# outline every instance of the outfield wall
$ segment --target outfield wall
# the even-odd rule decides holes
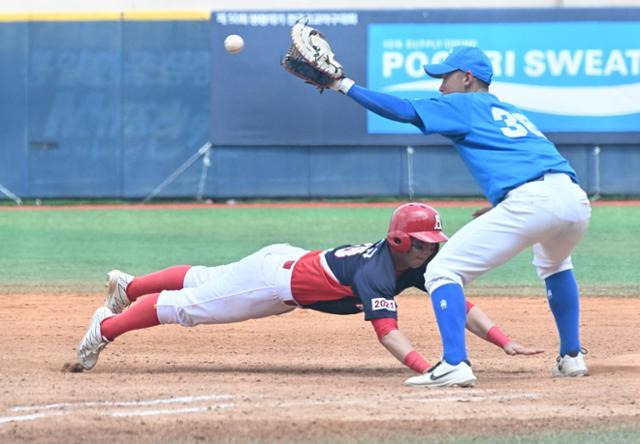
[[[406,194],[460,196],[479,194],[479,190],[446,140],[436,136],[426,138],[401,128],[386,128],[348,99],[329,91],[322,95],[283,71],[277,62],[287,48],[290,19],[301,13],[199,12],[3,15],[0,24],[0,131],[0,184],[22,198],[144,198],[190,159],[196,161],[159,193],[158,197],[194,197],[200,189],[205,198],[397,196]],[[311,15],[314,24],[330,37],[350,76],[376,89],[395,88],[410,77],[387,85],[388,77],[376,76],[375,57],[383,57],[386,43],[401,40],[412,24],[444,32],[436,38],[447,39],[442,23],[465,23],[465,28],[478,29],[477,43],[501,41],[500,23],[575,23],[593,26],[595,36],[602,23],[625,38],[625,27],[640,24],[640,9],[612,10],[340,11]],[[538,116],[544,129],[574,165],[583,186],[592,194],[640,194],[640,132],[640,112],[594,118],[549,115],[543,110]],[[601,63],[593,84],[583,87],[606,88],[613,83],[623,89],[638,83],[636,52],[640,50],[637,33],[626,36],[628,60]],[[222,39],[229,33],[241,33],[248,43],[244,52],[233,57],[222,50]],[[208,171],[194,153],[209,140],[213,143]],[[395,34],[375,46],[378,31]],[[509,48],[492,43],[494,49],[508,55]],[[601,74],[611,66],[610,78]],[[554,88],[562,83],[542,85]]]

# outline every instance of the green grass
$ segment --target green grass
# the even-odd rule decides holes
[[[557,432],[553,431],[545,431],[524,435],[514,433],[509,430],[499,436],[466,437],[450,436],[439,436],[435,437],[427,436],[417,438],[411,437],[406,438],[398,437],[391,440],[379,440],[363,441],[379,444],[467,444],[611,444],[634,443],[640,442],[640,427],[622,426],[617,428],[611,427],[590,430]],[[336,440],[337,444],[341,444],[341,440]]]
[[[286,242],[309,249],[326,248],[346,243],[371,242],[385,236],[391,208],[204,208],[185,210],[47,210],[0,211],[0,265],[4,271],[0,276],[0,290],[4,292],[37,287],[45,291],[71,290],[80,291],[100,291],[105,272],[113,268],[120,268],[134,274],[144,273],[175,264],[197,264],[214,265],[234,261],[269,243]],[[637,295],[640,291],[640,274],[635,271],[640,260],[640,239],[637,227],[640,220],[640,206],[603,206],[594,208],[592,222],[587,235],[573,256],[578,280],[585,294]],[[503,266],[486,274],[471,286],[471,291],[516,294],[541,291],[541,285],[530,262],[532,255],[528,249]],[[441,208],[446,233],[450,235],[471,219],[472,208]]]
[[[542,444],[550,444],[555,443],[560,444],[614,444],[640,442],[640,429],[636,428],[624,428],[620,429],[613,429],[597,430],[578,432],[566,432],[562,433],[552,432],[548,432],[525,436],[501,437],[494,437],[461,441],[456,441],[456,444]]]
[[[463,439],[455,438],[450,441],[438,439],[438,441],[444,444],[556,444],[614,444],[640,442],[640,429],[625,427],[618,429],[607,428],[600,430],[553,432],[549,431],[528,435],[499,436]]]

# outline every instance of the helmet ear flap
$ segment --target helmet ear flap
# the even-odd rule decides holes
[[[410,236],[406,233],[402,231],[395,230],[388,233],[387,240],[391,248],[395,251],[402,253],[407,253],[411,248],[411,240]]]

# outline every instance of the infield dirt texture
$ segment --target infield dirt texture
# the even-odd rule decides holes
[[[412,373],[382,349],[370,325],[359,316],[333,316],[306,310],[246,323],[195,327],[164,326],[128,333],[107,347],[94,371],[73,373],[62,369],[74,360],[76,347],[95,308],[103,301],[104,273],[115,267],[141,274],[176,263],[222,263],[235,260],[269,242],[286,241],[308,248],[322,248],[350,241],[374,241],[383,236],[394,203],[383,207],[308,209],[276,208],[173,208],[142,211],[121,208],[0,210],[3,275],[0,279],[0,443],[123,442],[156,443],[279,442],[289,443],[550,442],[640,442],[640,401],[640,286],[637,275],[640,247],[637,232],[639,206],[595,206],[591,230],[574,256],[583,293],[581,326],[591,376],[578,379],[554,379],[550,377],[557,350],[556,330],[541,285],[536,282],[529,252],[469,288],[468,299],[482,307],[512,337],[525,344],[545,348],[545,354],[531,357],[509,357],[494,346],[468,334],[468,350],[479,383],[472,389],[422,389],[406,387],[401,383]],[[429,361],[437,361],[441,346],[428,297],[410,290],[398,297],[400,326]],[[442,207],[445,230],[451,234],[468,219],[473,207]]]

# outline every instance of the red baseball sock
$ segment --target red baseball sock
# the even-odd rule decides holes
[[[190,265],[180,265],[167,268],[163,270],[142,276],[136,276],[128,286],[126,292],[129,300],[134,301],[139,297],[147,294],[158,293],[164,290],[178,290],[183,288],[185,275],[191,267]]]
[[[140,298],[137,302],[133,304],[126,310],[120,314],[104,319],[101,324],[101,335],[111,341],[124,333],[129,331],[151,327],[160,324],[157,316],[156,305],[160,293],[154,293]]]

